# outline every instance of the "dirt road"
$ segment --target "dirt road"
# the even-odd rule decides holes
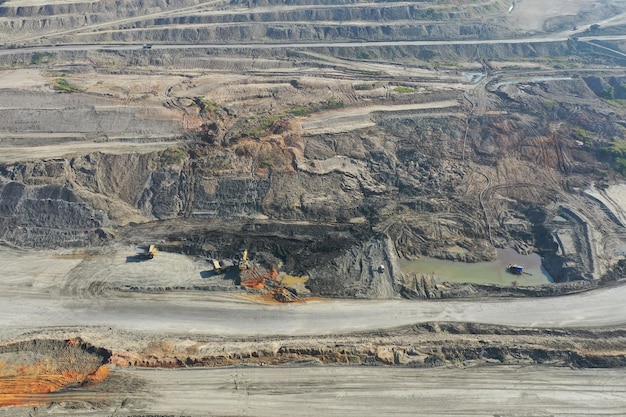
[[[553,300],[545,299],[451,302],[435,302],[398,300],[388,301],[366,301],[338,300],[315,302],[302,305],[270,306],[251,304],[226,298],[222,301],[210,300],[202,294],[178,296],[174,294],[144,294],[120,298],[84,301],[59,299],[55,297],[45,298],[39,294],[24,294],[19,296],[3,293],[1,297],[0,322],[6,337],[9,329],[21,330],[55,326],[110,326],[130,331],[236,335],[282,335],[327,334],[377,329],[430,321],[465,321],[516,326],[541,327],[626,326],[626,308],[622,301],[626,295],[626,286],[618,289],[603,290]]]
[[[221,415],[291,416],[296,409],[301,416],[336,415],[370,416],[374,409],[378,415],[435,416],[483,416],[487,410],[494,415],[506,416],[527,415],[576,416],[620,415],[626,405],[626,388],[622,382],[625,371],[609,370],[580,371],[565,369],[512,368],[461,370],[417,370],[338,367],[334,368],[284,369],[226,369],[211,371],[196,371],[169,372],[171,378],[163,378],[163,371],[133,371],[133,375],[148,380],[156,386],[156,401],[147,407],[152,412],[172,412],[171,403],[185,397],[185,413],[192,415],[208,408]]]
[[[46,327],[107,326],[126,331],[139,331],[157,334],[161,333],[245,336],[252,335],[320,335],[389,328],[408,324],[438,321],[471,322],[530,327],[593,327],[626,325],[626,285],[561,298],[504,299],[440,302],[393,300],[380,301],[338,300],[316,301],[304,304],[271,306],[254,303],[238,298],[232,293],[194,291],[193,286],[207,283],[200,275],[204,264],[184,255],[162,253],[152,261],[139,263],[125,261],[124,251],[83,259],[64,258],[55,251],[41,251],[34,254],[4,248],[0,260],[0,270],[9,272],[11,277],[0,282],[0,325],[3,329],[2,339],[24,331]],[[128,291],[132,286],[145,291]]]
[[[364,48],[402,46],[433,46],[456,45],[487,45],[510,44],[531,44],[551,42],[563,42],[568,40],[569,32],[546,36],[516,39],[480,40],[418,41],[335,42],[283,43],[235,43],[223,44],[219,43],[203,44],[167,44],[153,45],[151,49],[166,50],[189,49],[284,49],[298,48],[306,49],[333,48],[351,48],[360,47]],[[141,44],[88,44],[84,45],[52,46],[5,49],[0,49],[0,56],[12,55],[23,52],[36,53],[71,51],[119,51],[141,49]],[[601,40],[624,40],[624,36],[617,35],[607,36],[596,35],[579,37],[579,41]]]
[[[76,402],[91,396],[108,405],[103,409],[82,410],[82,416],[134,415],[182,415],[187,416],[218,415],[291,416],[295,413],[301,416],[331,415],[336,416],[388,415],[405,416],[566,416],[571,417],[594,416],[622,416],[626,405],[626,387],[623,383],[625,371],[611,369],[577,370],[560,368],[510,367],[463,369],[410,369],[363,367],[330,367],[288,368],[241,368],[169,370],[126,369],[113,371],[111,381],[135,383],[134,391],[119,391],[115,400],[110,399],[96,388],[83,392],[52,394],[59,399],[73,398]],[[63,415],[67,410],[52,405],[35,410],[31,415]],[[5,409],[0,415],[17,416],[21,409]]]

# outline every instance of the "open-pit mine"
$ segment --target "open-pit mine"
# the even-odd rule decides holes
[[[0,0],[0,416],[369,416],[625,416],[626,405],[626,3],[621,0],[411,0],[407,1],[323,0],[176,0]]]

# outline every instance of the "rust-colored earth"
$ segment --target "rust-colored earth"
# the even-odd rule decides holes
[[[107,366],[103,364],[103,358],[89,349],[79,341],[74,339],[62,342],[58,341],[34,341],[21,343],[0,347],[0,407],[11,406],[36,405],[47,403],[46,394],[56,392],[65,388],[86,386],[96,384],[107,378],[109,370]]]

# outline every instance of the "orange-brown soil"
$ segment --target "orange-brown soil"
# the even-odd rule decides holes
[[[38,405],[47,402],[45,395],[41,395],[55,392],[66,388],[97,384],[108,377],[108,367],[102,364],[103,358],[85,351],[86,346],[77,340],[70,340],[65,342],[51,341],[38,341],[0,347],[0,407],[5,406]]]

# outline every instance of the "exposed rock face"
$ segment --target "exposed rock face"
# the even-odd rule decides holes
[[[571,139],[580,133],[572,127],[621,135],[607,114],[588,109],[574,111],[570,96],[593,100],[595,96],[580,79],[535,84],[522,88],[506,84],[489,86],[494,93],[490,98],[512,114],[479,114],[467,120],[457,114],[375,116],[375,126],[349,132],[308,135],[299,139],[287,119],[275,122],[258,138],[246,137],[246,126],[216,121],[212,142],[198,141],[158,152],[113,154],[93,153],[77,157],[7,165],[2,168],[1,208],[4,214],[2,237],[12,243],[45,246],[92,244],[117,233],[115,227],[152,220],[203,219],[250,225],[245,231],[235,227],[205,236],[169,233],[160,239],[186,241],[192,254],[208,243],[229,256],[235,256],[243,245],[268,261],[279,260],[294,273],[312,275],[308,285],[317,294],[383,298],[397,296],[433,298],[480,293],[475,287],[442,287],[421,278],[401,282],[395,259],[398,255],[411,258],[424,255],[469,262],[494,259],[494,245],[540,250],[555,281],[589,278],[596,267],[586,223],[595,217],[614,222],[607,214],[584,213],[568,204],[567,190],[583,185],[607,166],[593,157],[594,146],[581,148]],[[566,140],[552,133],[547,117],[567,123]],[[556,94],[563,98],[557,106],[548,99]],[[528,117],[533,119],[533,134],[528,138]],[[551,222],[559,214],[567,223]],[[449,251],[449,247],[461,247],[463,251]]]
[[[257,4],[246,2],[234,2],[238,12],[234,13],[229,11],[206,14],[194,13],[194,7],[199,2],[192,0],[177,2],[175,6],[160,0],[151,0],[142,2],[130,1],[121,6],[105,2],[93,2],[13,7],[10,2],[0,6],[0,27],[3,33],[28,32],[33,33],[66,29],[72,27],[110,22],[124,18],[137,20],[121,26],[122,30],[79,37],[80,41],[111,42],[163,41],[172,42],[229,42],[264,38],[269,41],[314,41],[360,39],[378,40],[393,39],[413,39],[427,36],[439,39],[486,38],[507,33],[509,29],[496,17],[506,6],[497,2],[478,2],[470,8],[451,2],[442,2],[436,8],[428,4],[381,3],[342,1],[327,5],[311,3],[308,7],[285,8],[283,3]],[[143,16],[174,8],[182,9],[174,17],[164,14],[155,18],[140,18],[135,10],[141,9]],[[474,23],[469,20],[480,15],[482,22]],[[55,35],[55,39],[73,39],[65,35]],[[134,30],[124,30],[131,26]],[[336,7],[342,4],[346,7]]]
[[[69,184],[54,184],[38,186],[28,186],[18,182],[0,183],[0,228],[5,239],[21,245],[49,246],[54,245],[80,245],[97,243],[104,234],[99,228],[109,226],[108,215],[103,211],[94,209],[77,195]]]
[[[152,171],[148,164],[157,165],[156,154],[136,154],[114,155],[91,154],[69,160],[48,160],[40,162],[14,165],[5,171],[6,177],[24,184],[26,190],[47,190],[57,188],[70,191],[44,194],[40,191],[35,191],[36,196],[42,195],[53,201],[68,203],[86,204],[85,199],[92,205],[110,213],[117,223],[125,223],[124,219],[117,218],[120,211],[141,210],[148,216],[159,215],[163,218],[178,215],[180,210],[175,201],[165,196],[175,197],[179,194],[177,185],[180,180],[180,167],[171,174],[170,168]],[[64,226],[88,227],[82,217],[66,216]],[[96,226],[108,226],[108,221],[99,222]],[[155,189],[159,189],[157,198],[153,197]],[[42,187],[37,184],[47,184],[51,185]],[[26,195],[33,194],[27,191]]]
[[[268,192],[270,185],[270,181],[266,179],[253,179],[220,178],[216,179],[206,179],[196,185],[193,206],[193,215],[200,216],[208,216],[222,218],[239,218],[263,214],[262,205]]]

